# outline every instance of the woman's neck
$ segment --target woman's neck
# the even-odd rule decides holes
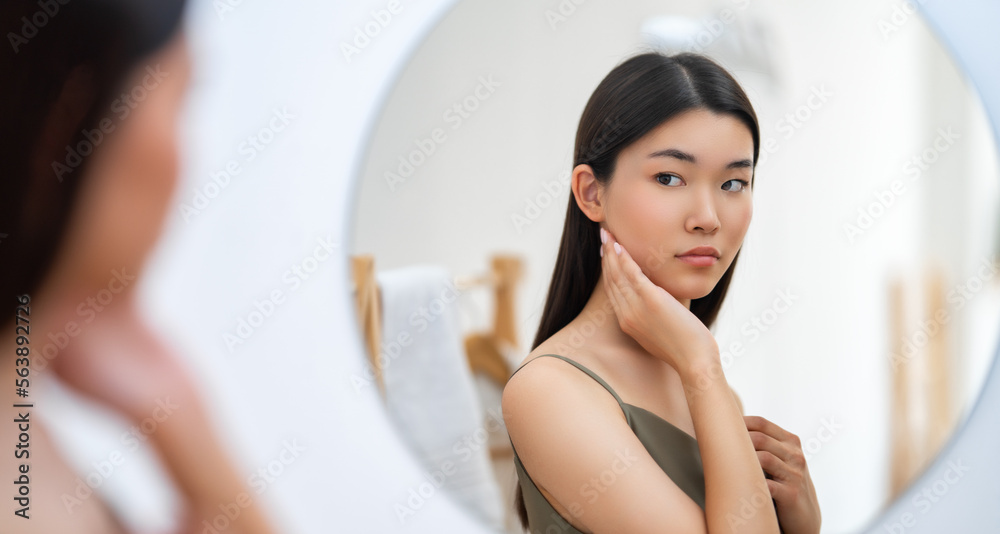
[[[622,330],[616,316],[613,304],[605,289],[604,273],[602,272],[597,284],[583,309],[571,325],[577,332],[577,338],[582,338],[586,346],[597,346],[612,347],[618,351],[636,356],[640,360],[651,360],[662,361],[653,356],[633,338]],[[690,299],[679,300],[687,309],[690,305]]]

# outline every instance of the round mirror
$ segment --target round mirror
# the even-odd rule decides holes
[[[519,533],[512,506],[516,477],[498,405],[505,378],[530,351],[552,272],[568,200],[574,135],[583,107],[598,82],[620,61],[647,49],[700,51],[727,67],[749,93],[761,124],[761,150],[754,183],[754,215],[727,298],[713,330],[722,351],[723,366],[747,413],[766,417],[800,437],[821,504],[824,532],[851,532],[863,528],[933,459],[978,397],[1000,325],[998,170],[996,147],[979,98],[911,4],[882,5],[859,1],[802,4],[779,0],[699,2],[625,0],[613,3],[555,0],[550,2],[465,0],[457,3],[415,51],[387,99],[369,144],[357,200],[352,250],[360,314],[372,361],[371,383],[380,385],[390,414],[428,475],[396,508],[402,522],[424,501],[444,494],[493,527]]]

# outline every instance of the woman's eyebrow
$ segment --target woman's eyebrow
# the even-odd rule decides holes
[[[674,148],[668,148],[653,153],[648,156],[650,158],[665,157],[669,157],[692,163],[697,163],[696,158],[690,154]],[[752,161],[749,159],[740,159],[732,162],[725,166],[726,169],[746,168],[752,168]]]

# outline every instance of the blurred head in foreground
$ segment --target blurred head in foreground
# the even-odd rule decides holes
[[[191,377],[137,311],[134,294],[145,259],[157,241],[178,174],[177,124],[189,78],[190,60],[181,24],[184,0],[47,0],[39,1],[5,1],[0,8],[0,26],[8,40],[0,55],[4,94],[0,101],[3,141],[0,145],[0,308],[4,315],[0,341],[7,357],[0,358],[0,378],[6,385],[22,379],[24,389],[2,388],[3,416],[31,420],[24,449],[31,455],[0,461],[3,478],[25,476],[23,514],[3,513],[0,532],[123,532],[118,515],[79,483],[87,475],[74,473],[34,411],[40,378],[49,375],[136,423],[156,419],[155,431],[142,426],[140,438],[154,448],[169,479],[181,495],[186,517],[178,520],[186,531],[273,532],[220,443]],[[219,515],[219,506],[239,501],[239,519]]]

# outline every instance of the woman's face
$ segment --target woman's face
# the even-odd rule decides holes
[[[752,212],[751,184],[753,153],[753,137],[744,123],[730,115],[697,109],[675,116],[620,152],[609,186],[601,192],[605,226],[631,255],[651,281],[682,301],[704,297],[713,289],[731,264],[741,245],[751,220]],[[687,251],[700,246],[714,247],[719,253],[718,260],[681,258]]]
[[[115,128],[94,152],[92,165],[88,168],[65,243],[67,247],[63,252],[63,266],[68,268],[80,289],[93,284],[106,284],[111,269],[124,269],[131,274],[140,269],[147,254],[157,241],[176,182],[178,171],[178,144],[176,139],[178,120],[190,74],[190,60],[183,32],[179,33],[170,42],[135,66],[120,91],[133,96],[127,116],[123,106],[112,106],[108,114]]]

